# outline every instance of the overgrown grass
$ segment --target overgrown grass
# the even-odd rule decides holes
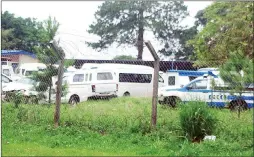
[[[33,155],[37,156],[50,155],[64,155],[69,156],[84,155],[95,155],[100,156],[105,155],[109,156],[118,155],[133,155],[194,156],[253,156],[253,109],[242,114],[241,119],[237,118],[237,113],[231,112],[225,109],[220,110],[211,108],[208,110],[215,115],[219,121],[214,134],[217,138],[216,141],[205,141],[198,144],[189,142],[181,129],[179,114],[180,109],[163,108],[162,106],[158,106],[158,118],[156,130],[151,130],[150,126],[151,108],[151,100],[138,98],[119,98],[108,101],[90,101],[82,103],[73,108],[67,105],[61,105],[61,126],[57,129],[53,127],[53,118],[55,106],[29,105],[21,105],[15,109],[13,104],[2,104],[2,156],[16,155],[21,156]]]

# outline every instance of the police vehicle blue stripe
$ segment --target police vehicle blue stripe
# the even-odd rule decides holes
[[[241,96],[241,99],[246,100],[254,100],[254,96]],[[234,100],[240,97],[238,96],[229,95],[228,98],[230,100]]]

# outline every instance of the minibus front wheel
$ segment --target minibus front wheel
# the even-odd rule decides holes
[[[80,99],[79,101],[79,96],[78,95],[75,95],[71,96],[71,97],[69,101],[69,103],[71,106],[75,106],[78,102],[79,104]]]

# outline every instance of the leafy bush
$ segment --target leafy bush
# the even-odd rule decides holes
[[[205,135],[211,135],[215,128],[217,121],[217,120],[214,116],[209,110],[209,108],[205,103],[199,102],[191,102],[189,103],[181,106],[180,117],[180,124],[182,129],[186,135],[188,139],[192,140],[194,142],[198,142],[203,139]]]
[[[21,92],[17,91],[19,92],[14,92],[13,96],[12,99],[13,97],[13,102],[16,108],[18,108],[18,107],[22,102],[24,99],[24,97]]]

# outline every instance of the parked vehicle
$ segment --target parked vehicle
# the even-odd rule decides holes
[[[17,68],[16,73],[17,74],[20,76],[30,76],[33,72],[40,71],[44,71],[42,70],[46,69],[46,65],[42,63],[26,63],[22,64]]]
[[[15,74],[13,70],[13,67],[9,65],[2,65],[2,73],[4,74],[14,81],[20,79],[20,77]]]
[[[162,87],[158,90],[169,88],[174,89],[174,88],[178,88],[182,87],[187,84],[191,81],[198,78],[203,78],[203,75],[208,74],[208,73],[212,75],[216,75],[219,73],[214,74],[214,71],[212,74],[211,71],[198,71],[180,70],[169,70],[163,75],[164,79],[164,87]]]
[[[228,88],[227,84],[225,84],[223,80],[218,76],[212,76],[208,74],[202,78],[197,78],[181,88],[177,88],[173,89],[169,88],[166,88],[162,90],[159,90],[158,95],[160,104],[167,104],[171,106],[175,106],[177,101],[181,101],[185,102],[192,101],[202,101],[208,103],[208,105],[212,106],[221,107],[226,107],[228,103],[229,104],[229,108],[231,108],[237,105],[237,103],[241,102],[242,103],[244,108],[249,108],[254,107],[253,105],[254,101],[253,90],[247,90],[243,93],[241,97],[240,97],[238,93],[231,94],[231,92]],[[214,80],[216,89],[212,87],[212,80]]]
[[[13,81],[11,78],[6,75],[2,73],[1,76],[1,84],[2,82],[1,86],[2,88],[0,89],[2,89],[9,83]]]
[[[10,94],[17,92],[20,92],[25,96],[37,95],[37,94],[34,88],[35,88],[36,84],[37,83],[33,80],[29,78],[23,77],[16,81],[13,81],[5,85],[6,86],[2,88],[2,94],[7,97],[11,95]]]
[[[1,96],[3,100],[5,97],[5,93],[3,92],[3,88],[7,86],[7,83],[8,85],[11,81],[12,83],[12,79],[5,75],[6,74],[1,74]]]
[[[26,77],[22,77],[22,78],[16,81],[11,82],[6,85],[3,89],[3,92],[14,91],[18,91],[22,90],[24,91],[28,91],[36,85],[36,82],[35,81],[31,79]]]
[[[154,70],[152,67],[140,65],[120,64],[115,64],[104,63],[100,64],[85,64],[81,67],[84,69],[107,68],[113,70],[116,75],[116,77],[118,85],[118,89],[117,96],[121,97],[122,96],[144,97],[151,97],[152,95],[153,88]],[[165,86],[164,85],[164,81],[162,77],[160,76],[161,72],[160,71],[159,78],[159,87]]]
[[[63,82],[68,84],[67,85],[67,94],[61,98],[62,102],[70,103],[70,104],[74,105],[78,103],[79,102],[85,101],[89,98],[102,98],[115,97],[117,93],[118,87],[118,85],[116,79],[116,73],[113,71],[109,69],[105,68],[101,68],[99,69],[95,69],[79,70],[64,78],[63,77]]]

